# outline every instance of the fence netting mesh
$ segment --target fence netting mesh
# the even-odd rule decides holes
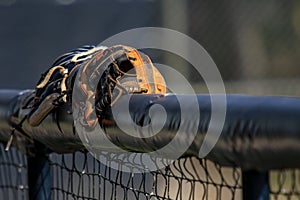
[[[0,145],[0,199],[10,200],[11,199],[28,199],[28,194],[27,171],[27,163],[26,156],[19,152],[15,148],[11,148],[7,153],[4,146],[1,142]]]
[[[227,199],[237,199],[241,193],[240,171],[235,168],[224,168],[205,160],[200,160],[193,158],[180,159],[171,165],[163,169],[147,173],[143,172],[139,173],[125,172],[121,170],[117,170],[110,167],[110,160],[103,164],[87,153],[77,153],[67,155],[62,155],[52,154],[50,158],[52,162],[54,178],[54,186],[53,188],[54,196],[59,199],[64,199],[67,197],[97,199],[191,199],[219,199],[221,195]]]
[[[102,163],[86,152],[77,152],[72,154],[50,154],[49,159],[51,164],[52,186],[52,199],[126,199],[130,200],[137,199],[147,199],[151,200],[160,199],[205,199],[203,200],[220,199],[224,200],[231,199],[242,199],[242,191],[241,172],[239,168],[224,167],[205,159],[198,159],[193,157],[179,159],[169,166],[159,170],[146,173],[144,172],[140,173],[126,172],[110,167],[110,161],[108,158],[106,163]],[[4,152],[4,146],[0,145],[1,152],[0,159],[0,199],[28,199],[27,172],[27,165],[26,156],[22,154],[13,148],[8,152]],[[300,170],[270,171],[270,198],[276,200],[289,200],[300,199]]]

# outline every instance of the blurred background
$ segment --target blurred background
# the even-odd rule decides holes
[[[128,29],[149,26],[165,27],[179,31],[188,35],[200,43],[209,53],[217,65],[225,82],[227,93],[243,93],[263,95],[300,95],[298,87],[300,83],[300,2],[296,0],[248,1],[229,1],[165,0],[161,1],[157,0],[54,0],[37,1],[33,0],[0,0],[0,88],[17,88],[22,89],[33,88],[41,73],[49,67],[57,56],[68,51],[85,44],[97,44],[110,36]],[[197,92],[207,92],[200,76],[195,76],[195,70],[184,61],[177,57],[166,53],[148,52],[154,61],[173,66],[192,82]]]
[[[191,37],[197,41],[205,48],[217,65],[221,73],[227,93],[242,93],[260,95],[279,95],[300,96],[300,1],[294,0],[272,0],[266,1],[254,0],[250,1],[196,0],[45,0],[0,0],[0,88],[21,89],[34,88],[40,76],[52,63],[57,56],[85,44],[98,44],[110,36],[129,29],[149,26],[170,28],[181,32]],[[183,74],[192,84],[197,93],[207,93],[206,86],[195,70],[185,61],[171,53],[147,50],[153,61],[171,66]],[[282,180],[274,176],[276,180]]]

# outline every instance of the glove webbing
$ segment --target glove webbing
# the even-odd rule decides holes
[[[97,122],[97,119],[92,119],[91,114],[93,111],[93,105],[89,102],[96,102],[96,111],[98,119],[103,119],[103,112],[112,106],[119,99],[122,94],[135,93],[142,93],[149,94],[151,93],[164,94],[166,91],[165,83],[163,77],[153,65],[149,57],[130,47],[118,45],[107,49],[99,54],[95,54],[94,57],[83,66],[82,75],[82,80],[80,87],[87,98],[84,116],[85,114],[86,123],[90,126],[95,126]],[[96,97],[92,94],[95,88],[91,88],[90,85],[99,79],[99,75],[101,75],[97,90]]]

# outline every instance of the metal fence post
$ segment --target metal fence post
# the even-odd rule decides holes
[[[269,185],[269,173],[267,172],[261,172],[253,170],[249,170],[251,171],[243,171],[242,174],[243,194],[243,200],[269,200],[269,192],[270,194]]]
[[[29,195],[29,199],[32,200],[51,200],[51,190],[52,182],[50,170],[50,164],[48,156],[48,154],[46,151],[45,147],[41,146],[42,145],[37,145],[35,156],[28,156],[27,160],[28,168],[28,177]]]

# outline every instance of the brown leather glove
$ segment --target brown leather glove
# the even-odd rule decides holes
[[[93,90],[90,86],[89,82],[95,81],[95,78],[99,80],[99,74],[102,74],[96,91],[95,103],[96,112],[101,124],[105,117],[105,112],[119,99],[121,95],[133,93],[138,94],[165,94],[166,92],[165,80],[161,74],[153,64],[149,57],[143,53],[131,47],[120,45],[106,48],[103,52],[99,52],[94,55],[89,62],[84,63],[83,66],[81,78],[83,79],[85,84],[81,84],[82,91],[86,94],[87,100],[85,104],[86,107],[85,114],[86,121],[88,125],[93,127],[97,122],[97,120],[93,120],[89,117],[92,112],[94,112],[90,103],[91,98],[93,98]]]
[[[68,103],[71,105],[72,98],[72,91],[76,75],[80,70],[81,76],[80,87],[82,91],[82,95],[85,100],[85,109],[84,113],[86,125],[94,127],[99,119],[105,119],[105,111],[111,107],[123,94],[135,93],[142,94],[162,94],[166,93],[165,80],[147,55],[131,47],[120,45],[110,47],[105,47],[85,46],[72,51],[61,56],[55,61],[52,67],[43,74],[36,88],[36,94],[32,104],[32,110],[28,116],[29,123],[33,126],[38,126],[42,121],[53,109],[61,104]],[[94,92],[89,83],[95,79],[99,80],[94,101],[90,101],[94,96]],[[91,102],[95,102],[95,106],[98,119],[93,121],[90,117],[91,113],[95,112],[92,108]]]

